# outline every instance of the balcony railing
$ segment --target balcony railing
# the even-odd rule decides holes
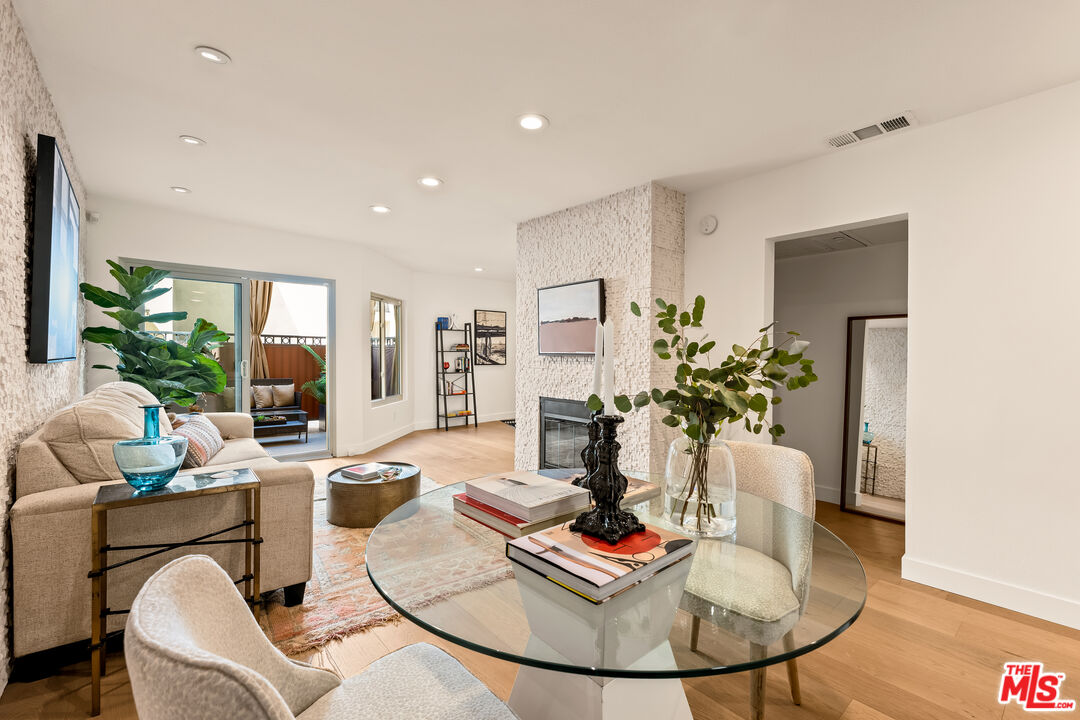
[[[303,345],[322,346],[326,345],[326,336],[303,335],[267,334],[261,334],[261,338],[264,345]],[[181,343],[185,342],[190,335],[190,331],[144,331],[150,335],[165,339],[172,339]],[[235,333],[227,333],[231,342]]]

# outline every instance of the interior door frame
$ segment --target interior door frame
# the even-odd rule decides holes
[[[854,400],[852,396],[852,374],[853,370],[852,355],[852,340],[854,322],[861,321],[895,319],[908,319],[908,313],[886,314],[851,316],[847,318],[845,373],[844,410],[842,424],[841,484],[840,493],[840,507],[842,511],[866,516],[897,523],[904,525],[904,521],[864,511],[848,505],[847,501],[848,471],[848,454],[853,438],[857,439],[859,430],[858,420],[862,413],[855,419],[854,430],[851,426],[850,414]],[[860,368],[859,379],[861,387],[863,376]]]
[[[326,348],[327,372],[327,398],[333,398],[336,384],[336,283],[334,279],[276,273],[204,266],[138,258],[120,257],[119,263],[126,266],[147,265],[174,273],[184,279],[239,283],[241,290],[241,324],[246,328],[250,325],[250,281],[255,280],[325,286],[327,290],[327,340]],[[329,402],[327,410],[327,449],[331,456],[337,456],[337,402]],[[242,358],[242,398],[250,398],[250,340],[246,340],[238,351],[238,356]],[[243,336],[247,339],[250,331],[245,328]]]

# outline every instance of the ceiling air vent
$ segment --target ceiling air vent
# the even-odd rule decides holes
[[[838,148],[858,142],[858,138],[852,133],[844,133],[828,139],[828,143],[834,148]]]
[[[901,115],[849,132],[842,133],[827,140],[828,144],[834,148],[839,148],[869,140],[882,135],[914,126],[917,122],[914,116],[910,111]]]

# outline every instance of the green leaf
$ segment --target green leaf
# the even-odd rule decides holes
[[[762,428],[762,423],[758,423],[753,426],[752,430],[755,434],[759,434],[760,433]]]
[[[104,314],[115,319],[124,327],[130,330],[138,330],[142,322],[142,315],[132,310],[122,308],[114,311],[106,311]]]
[[[91,365],[92,369],[115,370],[114,366],[111,366],[100,364]]]
[[[784,379],[789,374],[778,363],[767,363],[762,369],[762,374],[767,378],[778,381]]]
[[[121,331],[115,328],[99,326],[85,328],[82,333],[82,339],[88,342],[106,345],[112,345],[117,337],[123,334]]]
[[[600,398],[595,394],[591,394],[588,399],[586,404],[588,409],[594,412],[598,412],[603,409],[603,404]]]
[[[760,333],[764,333],[766,332],[776,325],[776,321],[771,322],[771,323],[764,327],[759,329],[758,332]]]
[[[774,405],[780,404],[782,401],[782,397],[779,395],[774,395],[771,400],[771,404]]]
[[[665,301],[664,300],[660,298],[656,298],[655,301],[657,305],[661,310],[665,310],[667,309],[667,305]]]
[[[705,301],[704,296],[698,295],[695,300],[692,312],[692,319],[694,323],[700,323],[702,319],[705,306]]]
[[[668,351],[669,345],[666,339],[661,338],[654,341],[652,348],[654,352],[658,353]]]
[[[698,342],[692,342],[687,345],[686,352],[688,357],[692,357],[698,353],[699,347]]]
[[[756,393],[751,398],[748,404],[749,409],[755,412],[764,412],[768,407],[768,399],[763,393]]]
[[[142,316],[142,323],[150,322],[155,324],[182,320],[187,318],[188,313],[183,311],[176,311],[172,312],[165,312]]]
[[[787,379],[786,386],[788,390],[794,390],[800,388],[799,381],[800,377],[796,377],[792,377]]]
[[[650,401],[650,393],[643,391],[637,394],[634,399],[633,402],[635,408],[640,408],[648,405]]]
[[[669,427],[675,427],[679,426],[680,422],[679,418],[673,415],[667,415],[662,418],[662,423]]]
[[[658,404],[662,403],[664,400],[664,396],[662,391],[656,388],[654,388],[651,392],[652,401]]]
[[[701,429],[699,424],[694,423],[689,425],[685,428],[684,433],[689,437],[695,440],[702,440],[701,433]]]
[[[79,287],[81,292],[86,299],[96,305],[103,308],[110,308],[117,307],[127,309],[133,309],[133,307],[128,299],[120,294],[97,287],[88,283],[81,283]]]
[[[715,341],[710,340],[699,346],[698,353],[703,354],[710,352],[715,346]]]
[[[630,412],[632,409],[632,403],[628,397],[624,395],[619,395],[614,398],[615,405],[619,412],[624,413]]]
[[[735,356],[741,356],[747,353],[747,349],[737,344],[732,344],[732,351]]]
[[[632,301],[630,304],[630,309],[632,314],[638,317],[641,317],[641,310],[638,304]]]
[[[680,325],[685,326],[690,325],[692,319],[690,313],[683,311],[679,316],[679,321]]]
[[[661,359],[666,360],[670,360],[672,356],[671,355],[670,353],[657,353],[658,357]]]

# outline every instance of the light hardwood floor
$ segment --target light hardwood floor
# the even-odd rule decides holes
[[[869,587],[868,605],[853,627],[825,647],[799,658],[803,705],[791,705],[785,672],[773,667],[767,675],[767,719],[824,718],[840,720],[927,720],[941,718],[1019,718],[1023,713],[1016,704],[1004,707],[995,702],[1003,663],[1015,660],[1042,660],[1050,671],[1067,673],[1063,696],[1080,700],[1080,632],[900,579],[900,560],[904,549],[903,525],[842,513],[834,505],[818,503],[818,520],[852,546],[866,567]],[[426,475],[442,483],[455,482],[513,465],[513,429],[501,423],[486,423],[475,429],[416,432],[366,455],[312,462],[319,474],[352,460],[406,460],[418,464]],[[507,698],[518,666],[454,646],[402,621],[333,643],[303,658],[348,676],[362,671],[370,662],[409,643],[427,640],[455,655],[500,697]],[[59,674],[34,683],[11,683],[0,699],[0,718],[85,718],[88,705],[89,663],[84,661],[64,668]],[[684,681],[695,720],[731,720],[749,716],[748,679],[742,674]],[[105,680],[102,719],[118,720],[136,717],[121,654],[110,656],[110,671]]]

